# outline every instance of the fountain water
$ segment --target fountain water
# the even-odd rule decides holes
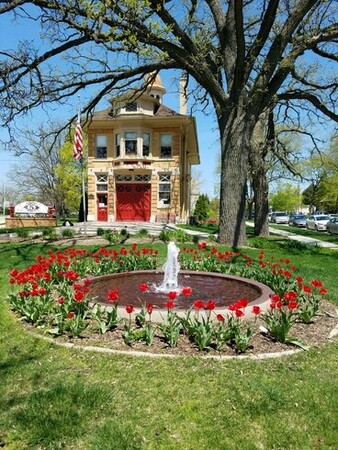
[[[160,292],[166,292],[169,290],[178,290],[178,276],[180,269],[180,265],[178,259],[179,252],[179,248],[176,246],[175,242],[171,241],[168,245],[167,250],[167,258],[166,262],[163,267],[164,273],[164,278],[162,284],[156,289]]]

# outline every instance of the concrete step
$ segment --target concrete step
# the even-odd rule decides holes
[[[92,221],[85,224],[83,222],[74,224],[74,228],[76,229],[78,233],[82,234],[97,235],[97,229],[101,228],[105,230],[115,230],[119,232],[124,229],[131,235],[136,234],[142,229],[148,230],[149,235],[154,236],[158,236],[162,230],[171,230],[175,231],[180,230],[174,224],[168,223],[133,222],[104,222]],[[184,230],[185,233],[198,236],[201,238],[208,238],[210,234],[189,230]]]
[[[119,232],[122,230],[126,230],[130,234],[136,234],[142,229],[146,229],[150,235],[158,235],[161,231],[165,229],[169,229],[176,230],[175,226],[171,224],[154,223],[140,222],[103,222],[93,221],[84,223],[83,222],[74,224],[74,229],[81,233],[93,234],[97,234],[97,229],[100,228],[104,230],[115,230]]]

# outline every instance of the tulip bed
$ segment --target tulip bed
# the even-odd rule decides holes
[[[245,320],[249,305],[247,298],[240,298],[228,307],[230,313],[225,316],[214,312],[216,304],[212,298],[205,301],[198,300],[192,301],[185,317],[179,316],[175,310],[175,302],[177,295],[185,296],[188,304],[192,289],[186,286],[179,292],[168,292],[168,299],[165,305],[167,312],[161,324],[152,323],[153,304],[144,302],[140,311],[135,312],[135,299],[131,299],[125,308],[129,318],[124,319],[119,316],[119,291],[112,289],[106,298],[111,308],[106,308],[91,298],[89,275],[96,276],[114,273],[157,268],[158,251],[133,244],[130,248],[111,249],[103,248],[90,252],[85,249],[68,248],[63,251],[49,251],[47,255],[38,255],[35,263],[23,270],[11,269],[9,281],[12,287],[9,299],[13,309],[28,323],[53,336],[81,337],[89,339],[95,335],[116,334],[129,348],[140,342],[149,347],[159,347],[158,341],[163,342],[167,348],[177,348],[182,338],[194,348],[203,351],[223,352],[231,349],[237,354],[255,350],[254,337],[262,336],[272,342],[294,345],[306,349],[308,345],[299,338],[289,335],[293,328],[300,324],[311,325],[320,311],[321,303],[329,294],[323,282],[317,279],[305,281],[289,258],[266,257],[263,250],[254,258],[245,253],[220,250],[203,242],[195,246],[182,248],[179,258],[182,269],[226,273],[257,280],[269,286],[274,291],[267,311],[261,311],[260,307],[254,306],[250,311],[257,319],[249,321]],[[144,294],[149,287],[143,282],[139,287]],[[200,310],[205,310],[206,314],[200,316]]]

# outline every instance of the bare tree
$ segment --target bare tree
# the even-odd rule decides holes
[[[273,109],[278,102],[285,102],[284,111],[292,120],[292,112],[319,110],[321,116],[336,120],[335,108],[337,83],[329,71],[313,70],[312,62],[317,65],[324,61],[337,62],[335,48],[338,36],[338,28],[336,22],[337,4],[335,0],[182,0],[104,0],[100,1],[68,0],[10,0],[1,2],[0,14],[10,14],[40,22],[50,47],[40,53],[27,42],[14,51],[2,51],[0,94],[3,122],[8,124],[19,115],[36,106],[56,102],[63,103],[86,86],[95,87],[94,94],[82,108],[88,115],[103,97],[125,90],[136,83],[142,84],[144,74],[166,69],[182,69],[199,87],[194,93],[203,105],[212,103],[220,132],[221,154],[220,220],[219,242],[237,246],[245,243],[246,180],[249,169],[250,143],[254,128],[261,114],[269,108]],[[55,58],[62,55],[68,64],[59,74],[52,64]],[[309,64],[303,56],[310,53]],[[154,78],[148,77],[149,84]]]
[[[16,190],[22,197],[29,195],[36,200],[49,205],[55,205],[58,216],[64,217],[67,209],[72,208],[76,211],[80,204],[81,182],[81,176],[79,164],[77,164],[72,155],[73,151],[69,138],[67,143],[67,136],[64,132],[59,134],[56,140],[51,136],[51,130],[41,126],[37,131],[31,130],[25,132],[23,136],[19,137],[16,142],[16,146],[11,148],[17,156],[25,155],[25,160],[21,164],[17,164],[14,168],[11,175],[15,180]],[[60,124],[55,127],[62,128]]]
[[[250,172],[249,181],[251,182],[253,194],[252,201],[255,206],[255,222],[254,231],[256,236],[268,236],[269,232],[268,222],[269,204],[268,198],[269,194],[269,183],[282,179],[294,179],[295,176],[301,179],[302,177],[300,165],[301,160],[306,158],[306,151],[301,152],[299,148],[299,137],[305,133],[302,129],[289,128],[286,123],[275,123],[274,111],[270,109],[262,113],[255,127],[251,138],[250,165]],[[317,140],[308,132],[306,132],[315,142]]]
[[[250,160],[250,171],[253,193],[253,202],[255,206],[254,233],[257,236],[268,236],[269,232],[268,219],[269,208],[268,199],[269,188],[267,174],[267,168],[266,157],[269,151],[271,152],[274,145],[274,138],[272,134],[274,127],[272,114],[271,110],[269,114],[263,113],[261,115],[255,126],[251,137]]]

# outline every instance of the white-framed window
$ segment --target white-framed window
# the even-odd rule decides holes
[[[172,156],[172,135],[170,134],[161,134],[160,137],[160,158],[171,158]]]
[[[133,154],[137,154],[137,132],[125,132],[124,138],[125,154],[128,155]]]
[[[150,133],[143,133],[142,151],[142,156],[149,156],[150,152]]]
[[[121,133],[119,133],[115,135],[115,143],[116,157],[120,157],[121,151]]]
[[[159,174],[159,190],[158,188],[159,195],[158,199],[159,203],[159,206],[169,206],[171,202],[171,174],[169,173],[161,173],[163,174]]]
[[[96,188],[97,192],[108,192],[108,176],[105,174],[97,174],[96,177]]]
[[[150,155],[151,133],[147,132],[129,130],[131,131],[125,131],[121,130],[121,131],[115,134],[115,152],[116,158],[129,156],[134,157],[145,157]]]
[[[101,159],[106,159],[107,157],[107,136],[105,135],[97,135],[96,138],[96,145],[95,154],[96,158]]]

